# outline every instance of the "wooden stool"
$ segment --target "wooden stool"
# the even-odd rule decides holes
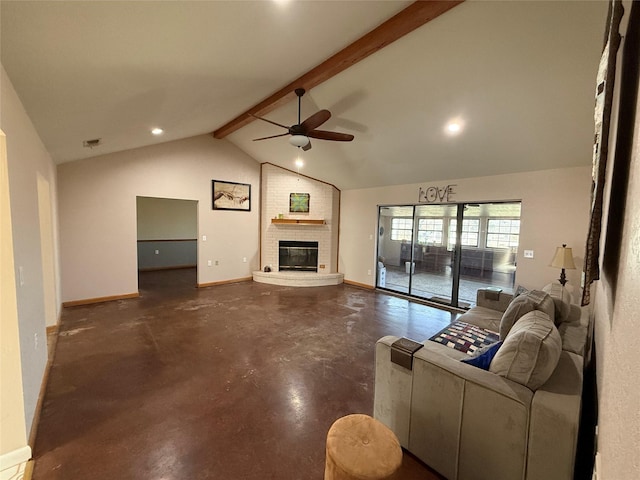
[[[359,414],[351,414],[334,421],[328,432],[326,445],[325,480],[381,480],[392,479],[402,463],[402,452],[398,439],[390,429],[377,420],[367,415]]]

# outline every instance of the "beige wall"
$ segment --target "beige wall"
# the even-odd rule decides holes
[[[176,239],[192,239],[198,236],[196,219],[197,215],[197,203],[190,200],[182,200],[159,198],[137,197],[137,240]]]
[[[24,393],[24,413],[27,432],[30,431],[47,361],[46,320],[48,311],[50,318],[58,318],[60,311],[60,296],[57,247],[58,242],[56,192],[56,175],[55,166],[29,118],[4,69],[0,67],[1,72],[0,91],[0,127],[6,135],[7,154],[10,194],[16,288],[22,373],[22,386]],[[42,233],[41,224],[48,222],[53,231]],[[47,238],[46,242],[53,244],[53,252],[49,251],[52,245],[43,245],[43,237]],[[48,184],[48,188],[38,188],[38,181]],[[48,251],[43,261],[43,251]],[[14,388],[5,386],[3,381],[2,388]],[[41,218],[48,218],[44,223]]]
[[[440,181],[426,181],[417,184],[342,191],[339,271],[345,275],[345,279],[368,285],[375,285],[376,250],[378,205],[400,205],[417,203],[419,187],[455,185],[455,194],[449,198],[454,202],[476,202],[510,200],[522,200],[521,223],[521,238],[517,261],[516,283],[529,288],[539,288],[559,277],[559,271],[548,266],[557,246],[565,243],[573,248],[576,265],[580,265],[583,259],[590,200],[590,167],[571,168],[486,177]],[[574,286],[580,286],[580,270],[567,271],[568,280]],[[523,258],[523,249],[534,250],[534,259]]]
[[[640,335],[640,237],[640,132],[640,102],[637,98],[633,146],[623,217],[605,215],[601,243],[601,280],[594,283],[592,291],[595,295],[594,305],[599,421],[598,454],[598,479],[633,480],[640,478],[640,373],[637,344]],[[623,160],[610,157],[607,167],[607,181],[604,191],[609,191],[604,211],[608,211],[610,198],[621,200],[621,185],[612,186],[612,176]],[[625,32],[632,2],[623,2],[626,9],[621,29],[622,39],[621,53],[628,37]],[[609,152],[614,152],[617,127],[616,109],[613,110]],[[617,79],[619,85],[621,58],[619,54]],[[610,233],[622,224],[621,235]]]
[[[6,455],[21,449],[27,445],[27,437],[22,386],[19,330],[13,255],[13,246],[10,207],[9,184],[6,155],[6,139],[4,134],[0,129],[0,329],[1,333],[0,338],[0,471],[4,466]]]
[[[62,296],[64,302],[123,295],[137,292],[137,249],[136,196],[193,200],[198,201],[198,284],[250,277],[252,269],[258,269],[259,164],[227,141],[214,139],[209,134],[64,164],[58,166],[62,281]],[[211,179],[252,184],[252,211],[211,210]],[[207,260],[212,260],[213,267],[207,267]]]

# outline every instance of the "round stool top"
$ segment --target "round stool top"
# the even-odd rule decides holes
[[[367,415],[361,414],[351,414],[336,420],[330,428],[327,436],[326,453],[336,465],[340,469],[356,478],[365,479],[371,479],[386,478],[393,474],[400,466],[402,461],[402,451],[398,439],[392,431],[379,421]]]

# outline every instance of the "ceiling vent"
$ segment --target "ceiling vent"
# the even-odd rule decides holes
[[[83,141],[83,145],[84,147],[93,148],[101,145],[102,143],[102,139],[100,138],[95,139],[87,140]]]

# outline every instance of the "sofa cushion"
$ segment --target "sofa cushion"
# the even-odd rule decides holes
[[[497,352],[502,344],[503,343],[499,341],[491,345],[488,345],[479,350],[471,357],[462,359],[461,361],[482,369],[485,370],[489,370],[490,365]]]
[[[562,349],[562,341],[559,333],[553,322],[547,314],[539,310],[535,310],[526,314],[515,323],[491,363],[489,370],[525,386],[534,391],[544,384],[551,376],[557,365]]]
[[[531,290],[514,298],[505,311],[501,319],[499,333],[500,339],[504,341],[514,324],[524,315],[534,310],[540,310],[546,313],[549,317],[553,319],[555,314],[555,309],[553,301],[549,295],[545,292],[537,290]]]
[[[555,316],[554,321],[557,326],[566,321],[569,317],[572,301],[572,296],[568,289],[557,283],[551,283],[542,288],[542,290],[550,295],[554,303],[555,311]]]
[[[476,306],[471,308],[457,319],[459,321],[463,321],[467,323],[472,324],[485,330],[488,330],[497,333],[499,332],[500,323],[503,313],[504,312],[481,306]]]

